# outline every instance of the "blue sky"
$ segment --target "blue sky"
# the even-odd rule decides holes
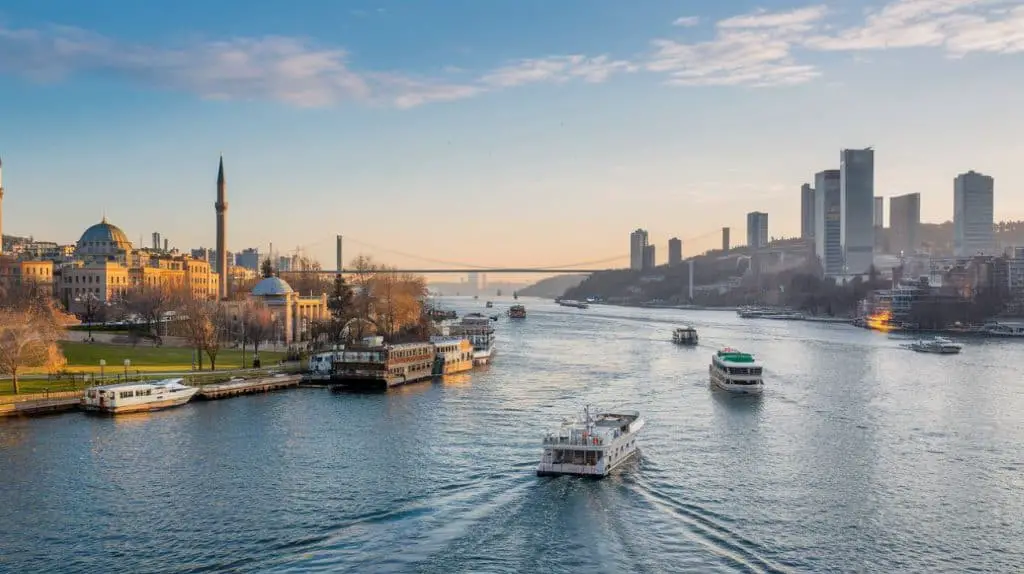
[[[399,265],[426,264],[393,251],[485,265],[555,265],[627,255],[629,231],[645,226],[664,255],[667,238],[681,236],[687,253],[713,246],[710,233],[727,224],[742,238],[746,211],[767,210],[771,235],[792,236],[798,232],[799,187],[821,169],[837,167],[841,147],[876,146],[876,195],[921,192],[925,220],[951,219],[953,177],[972,168],[996,177],[996,218],[1024,218],[1024,3],[1020,0],[907,0],[804,2],[449,0],[443,2],[307,0],[295,3],[249,0],[142,2],[122,0],[4,2],[0,0],[0,154],[4,161],[4,232],[70,242],[104,213],[134,239],[158,231],[180,248],[214,244],[214,182],[218,155],[224,153],[228,180],[230,248],[304,249],[327,264],[333,263],[333,234],[345,234],[350,257],[360,249]]]

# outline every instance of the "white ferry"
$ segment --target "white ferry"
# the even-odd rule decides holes
[[[726,347],[720,350],[713,356],[709,369],[711,384],[730,392],[752,394],[760,394],[763,390],[762,367],[751,354],[741,352],[735,349]]]
[[[904,347],[917,352],[939,354],[958,354],[962,349],[962,345],[944,337],[933,337],[935,338],[918,340],[903,345]]]
[[[460,323],[448,326],[448,335],[468,339],[473,346],[474,360],[474,366],[480,366],[488,364],[491,360],[495,352],[494,343],[495,345],[494,328],[491,323],[491,319],[479,313],[472,313],[463,317]]]
[[[369,341],[358,347],[354,346],[342,351],[339,358],[335,360],[330,383],[357,390],[381,391],[399,385],[426,380],[432,377],[435,354],[435,344],[427,342],[385,345],[381,337],[371,337]]]
[[[435,360],[433,366],[433,374],[436,376],[453,374],[473,369],[473,347],[468,339],[461,337],[432,336],[430,340],[435,346]]]
[[[1024,325],[1006,323],[992,322],[984,325],[981,331],[983,335],[994,337],[1024,337]]]
[[[572,475],[586,477],[604,477],[639,451],[636,441],[637,435],[644,426],[644,421],[639,412],[634,410],[619,412],[602,412],[591,414],[590,406],[586,406],[581,417],[564,421],[559,429],[544,436],[544,452],[541,456],[541,463],[537,467],[537,476]]]
[[[186,404],[200,389],[182,384],[183,379],[178,378],[151,382],[132,382],[91,387],[86,389],[81,400],[82,409],[112,414],[152,411],[175,407]]]
[[[543,439],[543,454],[537,469],[537,476],[572,475],[602,478],[639,452],[636,443],[637,434],[646,423],[637,411],[609,412],[592,415],[589,406],[584,409],[583,416],[576,420],[568,419],[558,429],[545,435]]]
[[[676,345],[695,346],[699,343],[699,338],[696,329],[690,326],[677,328],[673,331],[672,340]]]

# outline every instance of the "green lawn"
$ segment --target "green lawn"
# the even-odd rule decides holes
[[[192,369],[192,349],[177,347],[157,347],[141,344],[137,346],[63,341],[60,344],[67,359],[66,371],[77,372],[99,372],[101,359],[106,361],[106,372],[123,372],[125,359],[131,360],[129,371],[187,371]],[[242,368],[242,355],[241,350],[220,350],[217,356],[217,370],[226,370]],[[267,366],[276,363],[284,357],[284,353],[261,351],[260,356],[263,365]],[[248,348],[246,356],[247,367],[251,367],[252,351]],[[209,368],[209,358],[204,354],[203,359],[204,370]]]

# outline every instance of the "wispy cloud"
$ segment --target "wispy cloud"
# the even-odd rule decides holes
[[[686,27],[692,27],[698,25],[700,22],[700,18],[696,16],[688,16],[684,17],[680,17],[673,21],[673,26]]]
[[[60,26],[31,29],[0,27],[0,71],[42,81],[55,81],[80,74],[91,74],[129,81],[144,86],[185,92],[212,99],[268,99],[304,107],[322,107],[352,100],[408,108],[432,102],[452,101],[532,84],[574,82],[601,83],[616,75],[640,71],[664,75],[668,84],[686,86],[781,86],[805,83],[823,75],[821,70],[801,58],[811,51],[844,51],[856,54],[866,51],[909,47],[942,49],[953,58],[977,52],[1000,53],[1024,52],[1024,7],[1019,0],[892,0],[878,8],[866,11],[862,23],[836,27],[826,6],[818,4],[779,12],[760,10],[716,21],[711,38],[694,42],[671,38],[654,38],[649,52],[626,58],[603,55],[567,54],[524,59],[476,72],[447,67],[435,77],[422,77],[383,70],[360,70],[352,65],[346,50],[301,38],[274,36],[191,41],[174,47],[128,43],[77,28]],[[678,27],[693,27],[702,21],[696,16],[682,16],[671,23]]]

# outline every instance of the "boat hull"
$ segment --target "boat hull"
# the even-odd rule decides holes
[[[432,370],[407,377],[391,377],[387,378],[377,377],[371,377],[335,376],[331,379],[331,383],[346,390],[372,392],[382,392],[394,387],[421,382],[431,379],[434,376]]]
[[[744,394],[757,395],[762,394],[764,385],[762,380],[758,380],[751,384],[739,384],[731,382],[727,382],[723,375],[716,370],[712,365],[709,369],[709,374],[710,382],[712,386],[727,392],[738,394]]]
[[[158,411],[181,406],[189,402],[195,395],[198,391],[198,388],[194,388],[187,391],[181,391],[175,394],[176,396],[170,398],[148,402],[133,404],[120,405],[112,407],[110,406],[87,403],[82,404],[83,410],[94,413],[111,415],[144,412]]]
[[[610,467],[586,465],[543,463],[539,464],[535,474],[539,477],[572,476],[599,479],[607,476],[627,462],[636,458],[640,452],[638,447],[617,460]]]

